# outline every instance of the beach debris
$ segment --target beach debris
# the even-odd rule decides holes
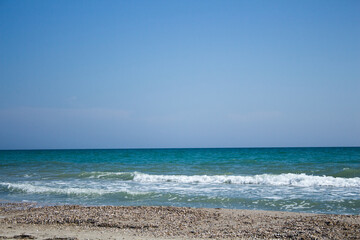
[[[12,237],[15,239],[35,239],[35,237],[31,235],[25,234],[20,234],[22,235],[16,235]]]
[[[78,240],[78,238],[74,237],[55,237],[53,238],[47,238],[43,240]]]

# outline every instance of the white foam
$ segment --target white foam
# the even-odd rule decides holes
[[[83,194],[95,194],[99,195],[115,193],[124,193],[133,195],[142,194],[146,194],[152,192],[174,192],[182,194],[194,193],[195,194],[204,194],[223,193],[228,191],[245,192],[252,192],[248,188],[252,189],[252,185],[275,186],[318,187],[334,187],[342,196],[353,197],[360,191],[360,178],[345,178],[326,176],[315,176],[303,174],[294,174],[290,173],[277,175],[266,174],[250,176],[216,175],[211,176],[205,175],[195,175],[191,176],[183,175],[154,175],[136,172],[126,174],[133,175],[133,179],[127,180],[112,179],[105,182],[100,182],[94,179],[90,180],[61,181],[28,181],[12,183],[8,182],[0,182],[0,186],[4,187],[12,191],[21,191],[29,193],[70,194],[80,195]],[[316,192],[323,191],[327,191],[325,188],[315,190]],[[309,193],[313,193],[314,189],[308,187]],[[199,188],[197,184],[203,184],[207,186]],[[270,197],[274,195],[274,191],[272,188]],[[243,187],[237,187],[237,185],[243,185]],[[307,193],[305,190],[301,193]]]
[[[0,185],[7,187],[9,189],[11,189],[23,191],[29,193],[50,193],[71,194],[98,194],[102,195],[103,194],[110,193],[110,191],[102,189],[83,188],[79,188],[69,187],[64,188],[45,186],[39,186],[38,184],[30,183],[0,183]],[[57,184],[61,185],[63,184],[59,183]]]
[[[194,175],[190,176],[184,175],[153,175],[135,172],[133,181],[140,182],[154,183],[157,182],[172,182],[192,184],[192,183],[215,184],[246,184],[267,185],[284,186],[309,187],[320,186],[343,187],[360,187],[360,178],[344,178],[328,176],[315,176],[303,174],[294,174],[290,173],[277,175],[264,174],[251,176],[215,175],[211,176],[205,175]]]
[[[129,177],[127,176],[133,177],[134,175],[134,173],[124,172],[91,172],[87,173],[81,173],[80,176],[91,178],[99,178],[116,177]]]

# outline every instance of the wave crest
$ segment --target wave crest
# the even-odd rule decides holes
[[[341,187],[360,187],[360,177],[349,178],[328,176],[318,176],[302,174],[286,173],[277,175],[269,174],[264,174],[249,176],[223,175],[163,175],[149,174],[138,172],[89,172],[87,173],[82,173],[78,176],[81,178],[89,178],[110,179],[126,181],[132,181],[140,183],[172,182],[188,184],[237,184],[241,185],[245,184],[264,185],[285,186],[308,187],[320,186]]]
[[[68,187],[66,188],[53,187],[45,186],[40,186],[35,184],[29,183],[0,183],[0,186],[4,187],[11,191],[17,192],[36,193],[51,193],[66,194],[68,195],[73,194],[77,195],[88,194],[93,194],[100,195],[110,193],[110,191],[105,190],[101,189],[81,188]]]
[[[82,173],[78,176],[81,178],[100,178],[111,179],[111,178],[123,180],[133,180],[134,176],[137,173],[123,172],[84,172],[86,173]]]
[[[150,194],[147,192],[137,192],[121,187],[117,189],[107,188],[108,189],[95,188],[91,188],[82,186],[66,187],[61,186],[62,184],[57,182],[53,182],[51,186],[47,186],[41,185],[41,182],[34,182],[16,183],[0,182],[0,190],[8,191],[13,192],[22,192],[34,194],[54,194],[77,195],[95,195],[114,194],[114,193],[118,194],[122,194],[132,196]]]
[[[191,176],[183,175],[153,175],[141,173],[135,173],[134,176],[133,181],[140,182],[172,182],[192,184],[198,183],[207,184],[251,184],[260,185],[291,186],[304,187],[321,186],[344,187],[360,187],[360,178],[345,178],[326,176],[315,176],[303,174],[294,174],[290,173],[277,175],[264,174],[251,176],[215,175],[211,176],[205,175],[195,175]]]

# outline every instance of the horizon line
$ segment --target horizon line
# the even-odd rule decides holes
[[[48,151],[63,150],[158,150],[185,149],[257,149],[261,148],[266,149],[287,148],[359,148],[360,146],[290,146],[286,147],[280,146],[271,146],[269,147],[147,147],[143,147],[115,148],[33,148],[25,149],[27,148],[20,149],[22,148],[16,149],[0,149],[0,151],[45,151],[50,150]]]

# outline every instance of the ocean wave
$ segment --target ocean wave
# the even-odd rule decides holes
[[[280,186],[311,187],[327,187],[360,188],[360,177],[349,178],[328,176],[321,176],[302,174],[287,173],[275,175],[271,174],[250,175],[246,176],[236,175],[164,175],[150,174],[138,172],[85,172],[75,176],[71,176],[70,179],[78,178],[91,180],[97,186],[97,179],[104,179],[110,181],[111,184],[103,189],[91,188],[69,188],[60,188],[56,191],[63,193],[81,193],[95,191],[93,193],[104,194],[113,192],[106,188],[112,186],[120,187],[120,183],[126,184],[131,182],[140,184],[143,183],[168,183],[191,184],[216,184],[255,185]],[[23,184],[29,184],[27,183],[7,183],[9,187],[28,188],[28,192],[42,192],[53,191],[51,186],[45,186],[41,183],[39,187],[31,185],[20,185]]]
[[[135,172],[134,175],[133,181],[140,182],[170,182],[185,183],[189,184],[193,183],[216,184],[244,184],[267,185],[284,186],[309,187],[320,186],[343,187],[360,187],[360,178],[345,178],[326,176],[315,176],[303,174],[294,174],[290,173],[277,175],[266,174],[250,176],[216,175],[211,176],[205,175],[195,175],[191,176],[183,175],[153,175]]]
[[[81,178],[106,178],[104,179],[114,178],[122,180],[133,180],[134,177],[136,172],[132,173],[128,172],[86,172],[79,174],[80,179]]]
[[[11,192],[20,192],[40,194],[54,194],[77,195],[100,195],[118,193],[122,193],[128,195],[140,195],[149,194],[146,192],[135,192],[128,189],[123,188],[115,190],[113,189],[109,189],[89,188],[81,186],[75,187],[63,187],[62,184],[54,183],[53,182],[53,186],[42,186],[41,183],[33,183],[29,182],[23,183],[14,183],[0,182],[1,188],[5,189]]]
[[[75,188],[71,187],[63,188],[56,187],[42,186],[36,184],[28,183],[0,183],[1,186],[6,188],[11,191],[17,191],[29,193],[49,193],[70,194],[97,194],[101,195],[103,194],[110,193],[110,191],[105,190],[101,189],[81,188]]]
[[[311,187],[319,186],[340,187],[360,187],[360,178],[358,177],[349,178],[328,176],[316,176],[314,175],[287,173],[275,175],[273,174],[264,174],[248,176],[224,175],[163,175],[149,174],[138,172],[88,172],[79,174],[79,177],[84,178],[114,179],[126,181],[132,181],[140,183],[172,182],[188,184],[240,184],[269,185],[282,186]]]

